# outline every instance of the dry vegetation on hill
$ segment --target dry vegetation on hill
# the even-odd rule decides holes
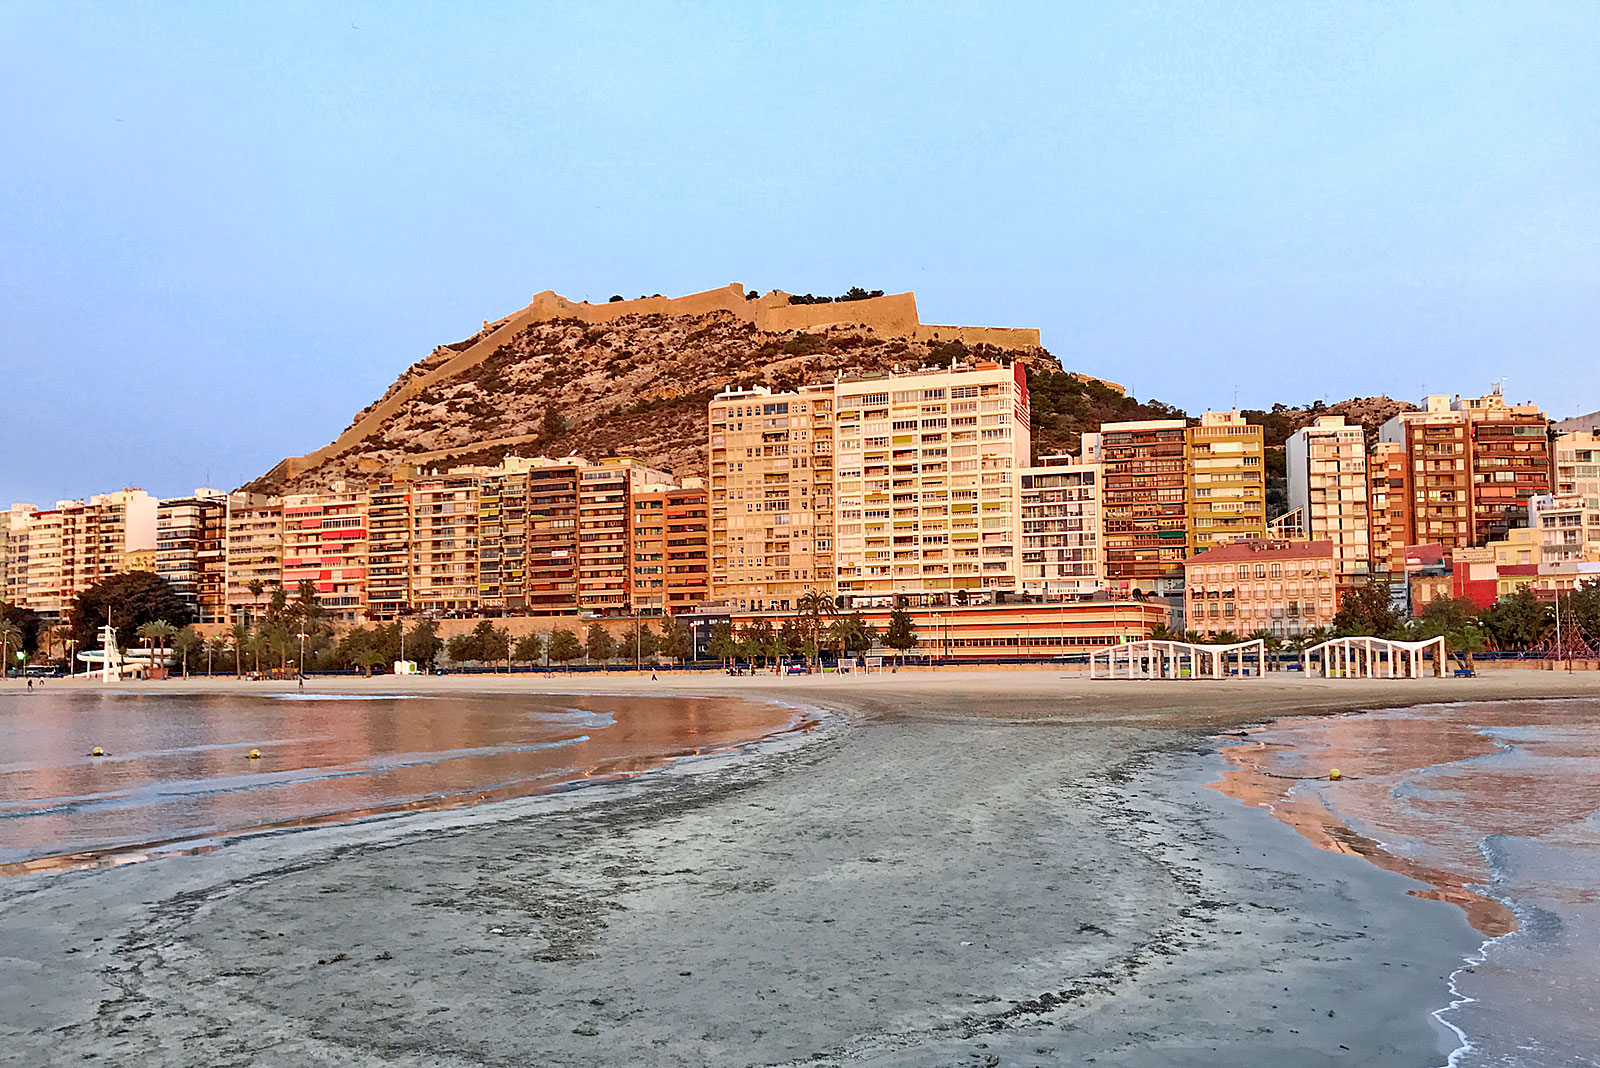
[[[443,467],[466,463],[493,463],[506,455],[627,455],[685,476],[705,473],[706,401],[727,385],[764,386],[776,391],[832,380],[836,375],[884,373],[954,360],[1020,359],[1027,368],[1033,405],[1034,455],[1079,451],[1081,434],[1107,421],[1183,417],[1185,412],[1157,401],[1139,402],[1098,381],[1067,373],[1045,349],[1016,350],[880,336],[865,328],[840,326],[814,332],[767,333],[722,311],[698,316],[633,315],[597,325],[564,318],[533,323],[479,363],[420,391],[360,442],[289,480],[279,468],[245,487],[273,493],[324,487],[336,479],[384,475],[407,462]],[[1380,396],[1322,406],[1245,413],[1265,426],[1269,450],[1318,414],[1342,412],[1367,427],[1370,440],[1383,420],[1409,406]],[[411,381],[436,369],[486,335],[487,327],[464,341],[441,347],[403,373],[357,420]]]
[[[1158,417],[1175,411],[1165,406],[1139,404],[1101,384],[1069,376],[1043,348],[1022,351],[879,336],[863,328],[838,327],[816,332],[767,333],[722,312],[700,316],[635,315],[598,325],[567,319],[533,323],[479,364],[425,389],[354,447],[289,481],[260,478],[250,488],[277,492],[325,486],[336,478],[366,477],[427,454],[451,449],[451,457],[430,464],[492,463],[504,455],[628,455],[684,475],[704,474],[707,400],[727,385],[764,386],[778,391],[831,380],[838,374],[881,373],[962,359],[1020,359],[1027,367],[1035,408],[1035,447],[1039,454],[1077,448],[1079,435],[1105,419]],[[384,393],[385,398],[469,345],[475,338],[439,349],[409,369]]]

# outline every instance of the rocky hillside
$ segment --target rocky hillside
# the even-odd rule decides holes
[[[1276,403],[1270,411],[1243,410],[1248,421],[1263,425],[1266,448],[1280,447],[1296,431],[1324,415],[1343,415],[1348,423],[1364,427],[1368,447],[1376,441],[1379,427],[1398,412],[1416,410],[1416,405],[1383,396],[1350,399],[1329,405],[1319,402],[1303,407],[1292,407]]]
[[[839,373],[885,372],[962,359],[1020,359],[1028,369],[1034,404],[1035,451],[1040,454],[1077,448],[1080,433],[1107,419],[1156,418],[1176,412],[1163,404],[1140,404],[1097,381],[1066,373],[1045,349],[1014,350],[881,336],[861,327],[839,326],[812,332],[768,333],[723,312],[694,316],[635,315],[596,325],[565,318],[532,323],[475,366],[426,386],[356,444],[291,477],[279,468],[245,488],[279,493],[325,486],[337,478],[367,478],[408,462],[434,466],[494,462],[504,455],[628,455],[683,475],[704,474],[707,400],[730,383],[782,390],[831,380]],[[357,419],[485,336],[440,348],[413,366]]]

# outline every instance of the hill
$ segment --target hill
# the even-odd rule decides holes
[[[726,385],[765,386],[776,391],[833,380],[838,375],[885,373],[955,360],[1016,359],[1026,366],[1034,402],[1035,451],[1039,454],[1077,449],[1081,433],[1105,420],[1167,417],[1181,412],[1159,403],[1140,404],[1111,383],[1065,372],[1051,354],[1037,345],[967,343],[961,336],[1027,336],[1033,332],[914,326],[920,336],[894,336],[849,320],[851,313],[817,304],[797,306],[842,320],[806,330],[770,330],[721,307],[702,314],[631,313],[592,322],[565,316],[488,324],[472,338],[437,349],[403,373],[380,398],[359,413],[338,441],[306,457],[288,459],[244,488],[279,493],[324,487],[335,480],[391,473],[403,462],[422,467],[495,462],[504,455],[627,455],[682,475],[705,474],[706,402]]]

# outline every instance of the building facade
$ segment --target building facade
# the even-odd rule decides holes
[[[978,602],[1021,589],[1018,477],[1031,457],[1031,405],[1022,364],[980,363],[922,370],[878,379],[842,380],[834,384],[835,498],[837,513],[837,592],[849,605],[884,606],[901,597],[914,604],[948,603],[961,597]]]
[[[1141,592],[1167,595],[1181,590],[1189,535],[1187,498],[1186,425],[1184,419],[1104,423],[1098,433],[1083,434],[1084,460],[1102,466],[1102,539],[1107,587],[1115,593]]]
[[[168,582],[177,596],[186,604],[195,622],[207,624],[223,622],[226,618],[226,565],[227,494],[211,489],[197,489],[192,497],[160,500],[157,511],[156,573]]]
[[[1336,574],[1341,584],[1347,587],[1365,581],[1372,572],[1373,533],[1368,511],[1377,505],[1369,480],[1365,434],[1361,426],[1347,424],[1342,415],[1321,416],[1288,437],[1285,448],[1289,509],[1301,511],[1304,534],[1311,539],[1329,541],[1333,547]],[[1383,487],[1383,507],[1388,508],[1387,487]]]
[[[329,618],[338,622],[359,623],[367,619],[368,517],[368,497],[365,489],[348,488],[344,482],[335,482],[328,490],[283,496],[282,583],[292,596],[302,582],[312,583]]]
[[[51,622],[67,620],[73,599],[90,586],[130,569],[133,553],[155,550],[158,502],[140,489],[131,488],[82,500],[59,501],[53,509],[39,510],[30,505],[15,505],[6,516],[8,526],[5,587],[10,602],[37,612]]]
[[[280,498],[236,490],[228,496],[225,523],[225,587],[224,592],[226,621],[232,624],[246,623],[264,613],[273,588],[283,583],[283,506]]]
[[[1266,529],[1262,426],[1249,424],[1239,411],[1204,412],[1196,425],[1185,428],[1186,497],[1188,536],[1186,554],[1191,555],[1233,540],[1265,538]]]
[[[1185,563],[1185,616],[1187,629],[1206,636],[1227,632],[1243,637],[1264,630],[1280,639],[1331,626],[1337,609],[1336,569],[1333,543],[1325,541],[1271,541],[1263,539],[1228,543],[1198,554]]]
[[[1082,463],[1069,456],[1047,456],[1019,473],[1021,527],[1021,592],[1053,598],[1092,595],[1104,585],[1104,562],[1101,547],[1101,468],[1098,464]]]

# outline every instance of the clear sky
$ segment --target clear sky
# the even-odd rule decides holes
[[[550,288],[577,299],[689,292],[727,283],[836,294],[851,285],[916,292],[926,321],[1036,327],[1062,362],[1192,410],[1374,394],[1481,393],[1495,380],[1561,418],[1600,406],[1600,4],[961,5],[552,5],[258,4],[53,4],[0,0],[0,500],[42,503],[136,484],[161,495],[232,485],[331,439],[411,362]]]

